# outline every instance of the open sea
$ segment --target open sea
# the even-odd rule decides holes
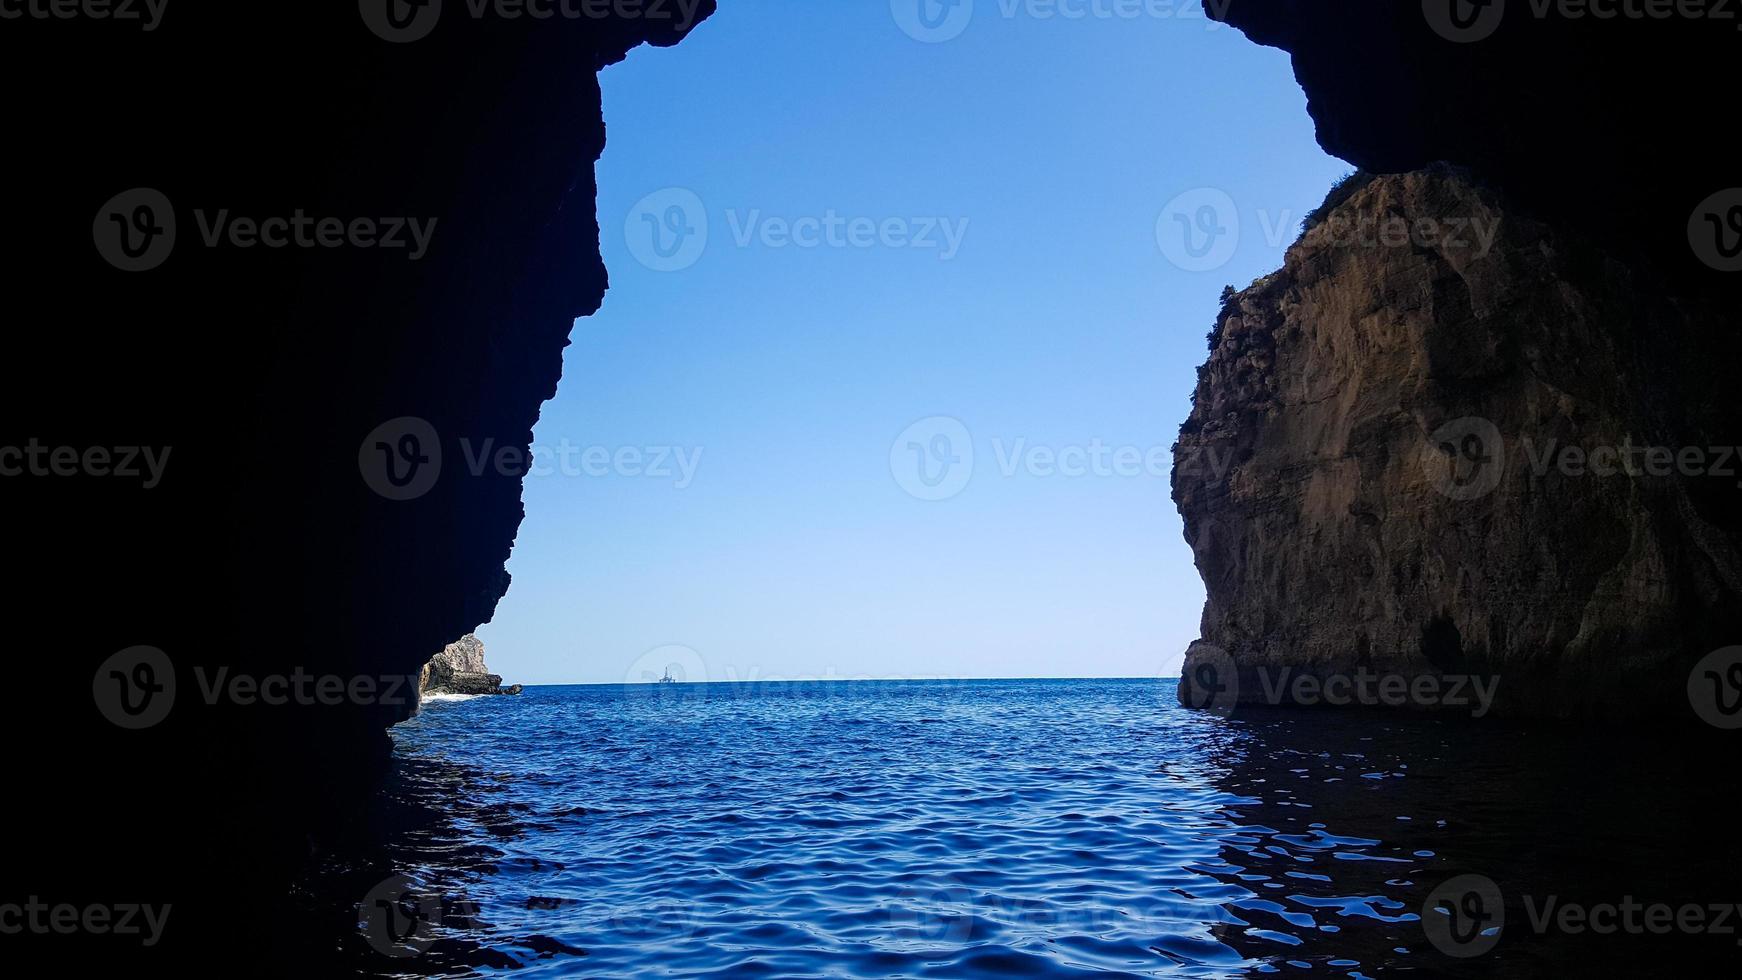
[[[1230,717],[1178,707],[1172,679],[531,686],[522,695],[437,701],[394,729],[395,769],[370,817],[343,846],[318,854],[298,891],[307,933],[353,974],[662,977],[1493,976],[1685,976],[1742,962],[1736,931],[1663,934],[1569,928],[1545,908],[1634,903],[1712,907],[1742,901],[1732,765],[1588,729],[1368,712],[1241,709]]]

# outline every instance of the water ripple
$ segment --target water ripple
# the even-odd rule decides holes
[[[1386,722],[1293,714],[1228,719],[1179,709],[1163,681],[1010,682],[529,688],[523,696],[437,704],[395,730],[397,772],[383,799],[384,827],[359,853],[326,855],[305,883],[311,908],[364,894],[375,875],[404,874],[444,902],[418,955],[389,961],[348,935],[338,943],[357,971],[396,975],[843,977],[1088,976],[1226,977],[1300,970],[1347,977],[1462,970],[1426,942],[1418,913],[1432,885],[1463,869],[1555,877],[1555,864],[1519,871],[1530,822],[1558,804],[1526,771],[1492,761],[1516,735],[1501,729],[1453,730],[1429,721]],[[1508,804],[1472,804],[1465,781],[1445,779],[1449,764],[1472,768],[1519,797]],[[1470,976],[1561,961],[1561,950],[1525,947],[1522,955],[1470,967]]]

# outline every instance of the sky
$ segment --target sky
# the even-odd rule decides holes
[[[1196,2],[976,0],[945,9],[927,0],[730,0],[675,49],[640,48],[601,74],[609,143],[598,166],[600,239],[612,283],[599,314],[576,321],[559,391],[533,433],[538,471],[525,481],[526,516],[508,566],[514,581],[491,623],[479,629],[493,671],[525,684],[645,682],[669,671],[690,682],[812,679],[1173,676],[1197,629],[1204,594],[1170,494],[1168,468],[1224,285],[1243,286],[1278,267],[1304,216],[1350,167],[1320,151],[1286,55],[1205,20]]]

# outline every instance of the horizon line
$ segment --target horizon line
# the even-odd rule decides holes
[[[858,682],[909,683],[938,682],[995,681],[1140,680],[1178,680],[1180,675],[1131,675],[1075,676],[1036,675],[1005,677],[867,677],[791,678],[771,677],[759,679],[677,681],[673,683],[688,685],[727,685],[773,683],[849,683]],[[604,682],[580,681],[521,683],[522,688],[570,686],[603,687],[614,686],[658,686],[663,682],[655,680],[639,682],[618,681]]]

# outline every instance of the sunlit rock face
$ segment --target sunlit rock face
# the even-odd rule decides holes
[[[414,710],[416,677],[432,653],[488,620],[509,582],[503,567],[521,519],[521,468],[493,451],[527,447],[541,402],[554,393],[573,319],[596,310],[606,289],[593,168],[606,140],[597,73],[641,45],[678,43],[715,4],[570,5],[591,14],[548,18],[498,16],[500,5],[383,3],[166,4],[151,30],[136,20],[74,16],[9,19],[0,32],[0,79],[10,93],[3,172],[10,195],[1,243],[9,382],[0,389],[6,444],[172,447],[158,483],[78,477],[0,480],[17,578],[7,608],[20,645],[40,652],[43,692],[0,715],[8,744],[33,747],[21,806],[2,818],[9,838],[32,842],[8,863],[7,888],[66,901],[173,901],[177,910],[156,955],[205,954],[229,941],[268,961],[298,942],[271,927],[293,868],[320,855],[333,828],[347,826],[386,757],[388,726]],[[141,732],[111,724],[92,706],[93,674],[115,652],[148,643],[171,663],[176,700],[166,719]],[[332,678],[343,696],[268,705],[237,694],[277,677]],[[164,254],[119,250],[116,229]],[[140,191],[169,204],[142,216]]]
[[[490,695],[504,693],[520,693],[521,685],[515,685],[505,690],[502,685],[502,677],[489,671],[485,658],[484,644],[474,635],[469,634],[446,646],[422,668],[418,683],[418,696],[435,695]]]
[[[1353,180],[1338,189],[1278,270],[1226,299],[1177,449],[1173,489],[1207,593],[1201,639],[1188,657],[1181,697],[1204,702],[1230,680],[1242,703],[1327,703],[1314,684],[1298,699],[1284,678],[1344,674],[1480,678],[1494,690],[1492,710],[1554,715],[1690,715],[1686,684],[1697,659],[1742,637],[1742,546],[1736,416],[1727,368],[1707,361],[1709,345],[1731,327],[1734,311],[1685,294],[1647,268],[1622,261],[1583,234],[1514,210],[1504,194],[1448,167]],[[1397,704],[1439,708],[1432,697],[1403,697]]]
[[[1345,218],[1499,219],[1500,233],[1489,250],[1407,242],[1399,248],[1341,248],[1311,235],[1290,252],[1285,267],[1231,298],[1222,311],[1179,448],[1174,489],[1208,593],[1201,640],[1189,654],[1181,698],[1297,701],[1286,687],[1253,692],[1268,664],[1317,676],[1391,664],[1403,675],[1488,672],[1501,677],[1494,710],[1556,715],[1640,713],[1689,719],[1693,669],[1703,656],[1742,640],[1741,510],[1723,453],[1742,441],[1729,366],[1742,362],[1742,184],[1722,143],[1718,94],[1732,90],[1742,35],[1726,16],[1585,16],[1556,3],[1228,0],[1204,3],[1209,15],[1288,53],[1324,149],[1381,178],[1352,182],[1326,204]],[[1592,476],[1615,464],[1609,450],[1627,458],[1646,475]],[[1472,478],[1474,460],[1493,448],[1494,465]]]

